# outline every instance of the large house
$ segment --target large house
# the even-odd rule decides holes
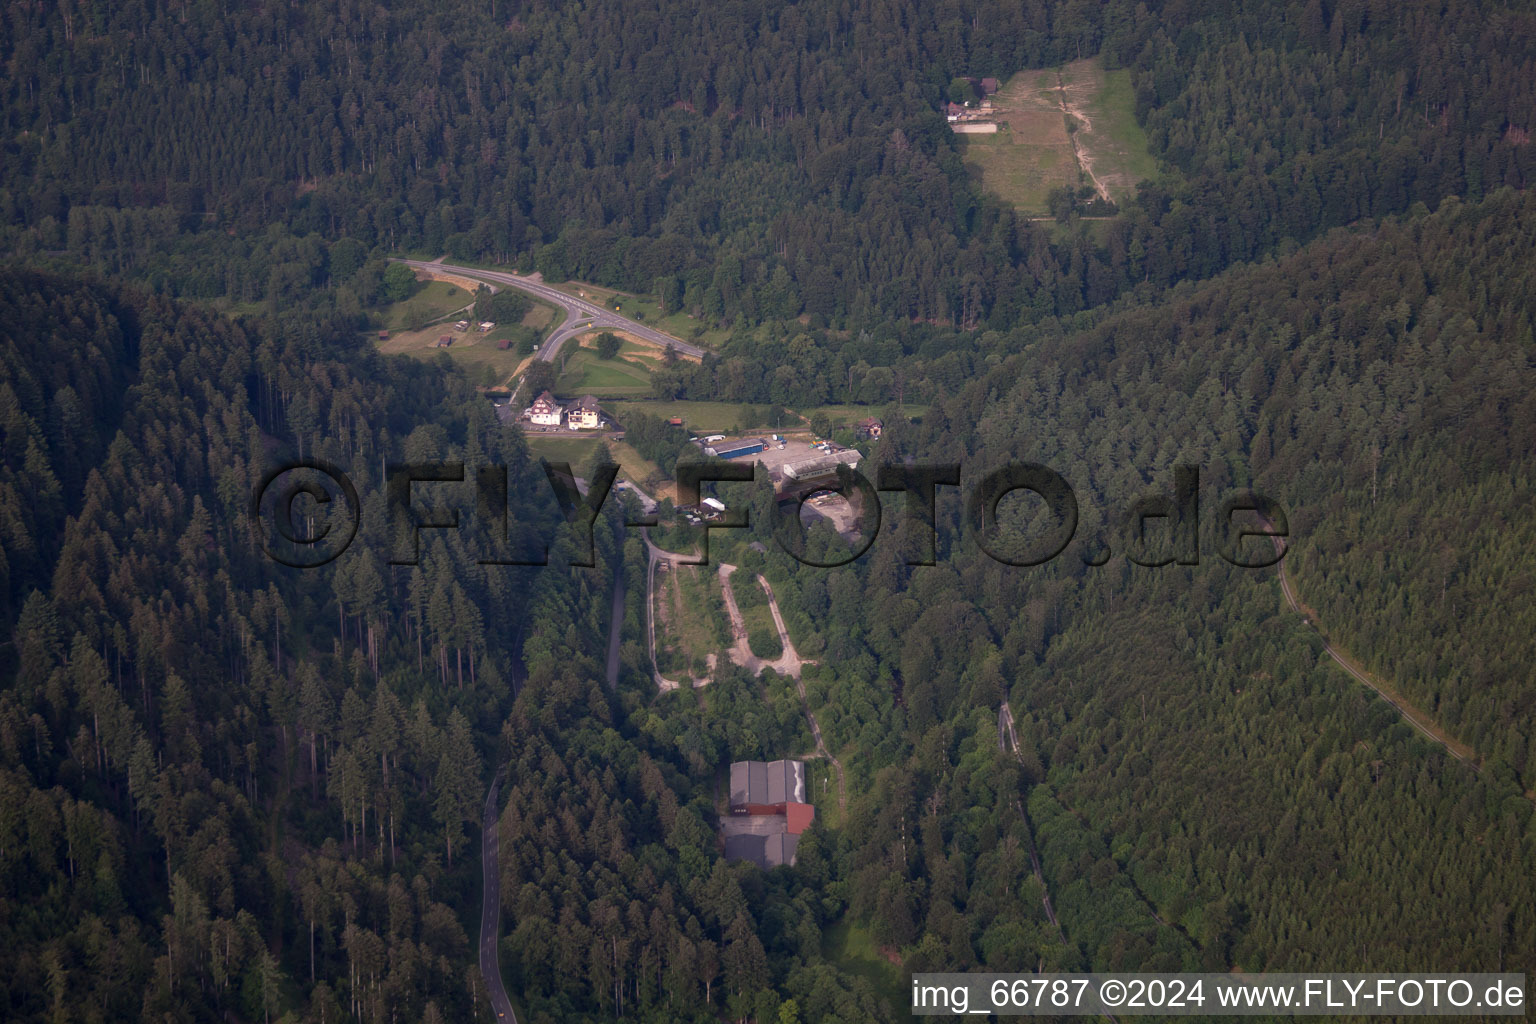
[[[563,408],[554,398],[550,392],[546,390],[539,395],[525,412],[525,416],[535,425],[550,426],[559,426],[562,420]]]
[[[598,400],[593,395],[585,395],[569,408],[568,415],[568,424],[571,429],[596,429],[601,426],[602,414]]]

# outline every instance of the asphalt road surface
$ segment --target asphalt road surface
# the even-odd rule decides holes
[[[499,921],[500,917],[498,840],[499,803],[498,799],[501,776],[499,772],[489,788],[483,814],[482,857],[483,871],[482,921],[479,948],[479,967],[487,987],[492,1010],[497,1021],[517,1024],[517,1018],[507,995],[499,969]]]
[[[417,269],[439,270],[498,286],[515,288],[562,308],[566,315],[565,319],[540,347],[537,354],[540,360],[552,361],[567,339],[591,330],[614,329],[624,331],[663,347],[670,345],[680,354],[702,358],[706,350],[682,341],[592,302],[572,295],[544,283],[511,273],[458,266],[439,261],[396,260]]]

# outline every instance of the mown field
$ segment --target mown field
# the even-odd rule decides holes
[[[1055,70],[1035,69],[1014,75],[993,98],[1001,130],[995,135],[955,136],[966,167],[983,188],[1026,214],[1044,216],[1047,212],[1047,196],[1051,189],[1078,183],[1078,170],[1056,92],[1057,79]]]
[[[1134,97],[1128,69],[1105,70],[1099,58],[1071,62],[1060,69],[1035,69],[1014,74],[993,99],[1002,130],[994,135],[956,136],[964,164],[984,189],[1027,215],[1040,218],[1049,215],[1047,200],[1051,189],[1087,185],[1098,179],[1117,203],[1134,196],[1137,182],[1158,177],[1158,165],[1148,151],[1146,134],[1134,118]],[[1083,173],[1073,149],[1074,137],[1091,177]],[[1062,100],[1072,113],[1076,131],[1069,134]]]
[[[600,398],[619,396],[641,396],[650,392],[651,368],[656,362],[641,357],[638,352],[642,347],[626,341],[617,357],[607,360],[598,359],[595,349],[596,334],[581,336],[578,346],[562,350],[565,369],[557,381],[556,392],[560,394],[591,394]]]
[[[519,372],[531,356],[515,344],[527,338],[537,345],[556,315],[553,307],[534,301],[519,323],[498,324],[490,333],[482,334],[474,330],[461,333],[453,330],[449,320],[412,329],[390,329],[388,339],[375,342],[381,352],[430,359],[443,354],[470,369],[479,369],[484,384],[505,384]],[[418,302],[425,293],[437,294],[431,308],[441,310],[438,317],[444,317],[471,301],[469,294],[447,282],[431,281],[412,299],[385,308],[382,314],[387,322],[404,317],[400,309]],[[453,344],[446,349],[437,348],[437,340],[445,334],[453,337]],[[504,350],[497,347],[503,339],[511,339],[515,346]]]
[[[388,305],[380,311],[383,326],[392,332],[418,330],[469,305],[474,297],[464,289],[445,281],[426,281],[417,292],[406,300]]]

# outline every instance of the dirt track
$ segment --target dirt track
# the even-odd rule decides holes
[[[1106,201],[1112,201],[1109,191],[1102,181],[1094,174],[1092,159],[1078,141],[1078,135],[1092,133],[1092,121],[1076,101],[1069,99],[1069,87],[1059,70],[1057,74],[1058,82],[1057,92],[1063,114],[1069,124],[1076,123],[1076,131],[1068,130],[1073,153],[1084,176],[1088,178],[1099,195]]]
[[[733,643],[728,653],[734,663],[759,676],[764,669],[771,669],[779,674],[799,679],[805,662],[800,658],[789,636],[770,587],[761,575],[756,579],[768,595],[769,607],[779,634],[782,650],[780,657],[772,660],[759,658],[751,652],[744,620],[735,599],[730,577],[738,569],[734,564],[722,563],[718,570],[725,603],[732,624]]]
[[[1430,716],[1409,704],[1404,698],[1359,666],[1346,654],[1335,648],[1321,630],[1316,612],[1304,603],[1294,591],[1286,574],[1283,557],[1276,565],[1283,595],[1292,610],[1304,616],[1304,622],[1316,632],[1328,656],[1353,678],[1367,686],[1396,710],[1411,725],[1425,737],[1441,745],[1456,758],[1481,772],[1477,751],[1454,738],[1436,723]],[[1283,554],[1284,546],[1278,535],[1271,539],[1277,554]]]

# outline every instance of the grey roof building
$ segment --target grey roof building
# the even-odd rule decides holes
[[[748,860],[765,869],[785,865],[794,865],[799,836],[791,833],[783,832],[769,835],[740,835],[727,837],[725,844],[725,855],[728,860]]]
[[[793,760],[780,760],[771,762],[748,761],[736,762],[731,765],[730,807],[734,813],[769,813],[774,809],[782,810],[785,803],[807,803],[804,762]]]

